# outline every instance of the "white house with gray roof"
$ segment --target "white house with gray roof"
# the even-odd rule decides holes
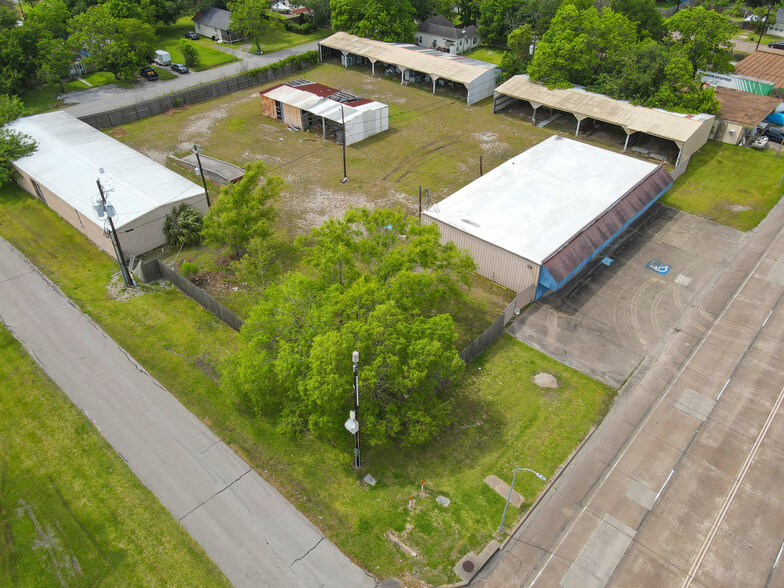
[[[194,28],[199,35],[207,37],[217,41],[229,42],[238,40],[240,36],[230,32],[229,27],[231,12],[226,10],[213,7],[205,7],[198,12],[193,18]]]
[[[420,46],[459,55],[478,47],[480,43],[480,38],[476,27],[472,25],[465,27],[456,27],[449,19],[439,15],[426,20],[419,25],[415,43]]]

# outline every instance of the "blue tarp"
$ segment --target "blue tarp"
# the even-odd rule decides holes
[[[774,124],[784,126],[784,113],[780,112],[774,112],[765,118],[764,121]]]

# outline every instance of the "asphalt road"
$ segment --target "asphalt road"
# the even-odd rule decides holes
[[[152,82],[143,80],[136,84],[134,88],[126,89],[112,85],[93,88],[66,94],[64,98],[66,102],[79,102],[63,110],[76,117],[99,113],[156,98],[163,95],[238,74],[259,67],[271,64],[291,55],[301,54],[311,50],[317,50],[318,42],[312,42],[260,56],[247,54],[243,60],[200,72],[191,72],[187,74],[177,75],[177,79],[165,81],[160,80]]]
[[[141,480],[194,537],[235,586],[313,586],[376,586],[375,580],[358,568],[272,487],[185,408],[6,241],[0,238],[0,319],[72,401],[80,408]]]
[[[762,587],[784,586],[781,557],[784,546],[784,420],[781,414],[784,392],[784,205],[780,203],[745,241],[740,250],[701,300],[695,303],[679,325],[620,392],[617,401],[602,424],[545,493],[540,502],[486,567],[475,577],[472,586],[560,586],[564,588],[695,586],[727,586]]]

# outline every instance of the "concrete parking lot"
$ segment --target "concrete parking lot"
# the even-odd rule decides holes
[[[667,336],[661,349],[648,356],[639,372],[624,386],[608,416],[559,476],[552,481],[542,498],[499,553],[473,580],[472,586],[652,587],[784,586],[780,557],[784,548],[784,467],[782,463],[784,378],[784,204],[778,204],[756,231],[745,237],[737,254],[709,287],[678,330]]]
[[[738,250],[744,233],[656,204],[648,214],[629,229],[623,242],[606,254],[613,262],[607,266],[597,259],[582,277],[578,276],[575,286],[546,296],[526,310],[509,328],[509,332],[522,341],[573,367],[614,387],[620,387],[642,360],[659,345],[663,337],[683,321],[683,316],[713,283],[716,277]]]

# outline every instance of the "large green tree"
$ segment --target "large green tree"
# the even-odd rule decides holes
[[[244,177],[236,183],[223,186],[219,196],[203,219],[205,238],[209,241],[230,246],[235,252],[237,257],[241,257],[248,242],[253,238],[267,238],[271,233],[270,225],[275,216],[275,210],[271,202],[278,197],[282,189],[283,181],[280,177],[266,175],[266,169],[262,160],[246,165]]]
[[[0,186],[6,184],[12,180],[15,174],[12,162],[33,152],[36,148],[35,141],[22,133],[3,127],[23,115],[27,114],[27,110],[18,97],[4,94],[0,94]]]
[[[504,81],[515,75],[520,74],[524,72],[530,59],[530,49],[533,39],[533,32],[530,24],[526,24],[517,28],[508,35],[506,44],[509,49],[503,54],[500,66],[502,71],[499,82]]]
[[[268,286],[259,305],[252,310],[242,330],[243,346],[222,370],[223,387],[251,411],[276,418],[281,429],[294,432],[306,430],[332,438],[345,436],[342,425],[353,403],[349,375],[352,350],[360,352],[360,418],[363,442],[376,446],[392,443],[419,444],[428,441],[449,419],[448,407],[440,397],[443,387],[461,373],[464,365],[457,355],[454,325],[450,316],[436,310],[459,294],[474,266],[471,259],[452,245],[440,245],[436,226],[423,226],[400,213],[387,210],[352,210],[341,220],[331,220],[298,241],[306,273],[290,273],[279,283]]]
[[[318,28],[326,26],[330,23],[331,13],[330,0],[305,0],[304,5],[311,10],[311,17],[313,25]]]
[[[67,47],[65,41],[61,38],[45,37],[38,42],[38,71],[40,76],[50,82],[58,82],[61,92],[65,92],[63,78],[69,76],[70,72],[70,68],[74,58],[72,51]]]
[[[148,24],[134,18],[115,18],[104,4],[90,8],[85,12],[74,17],[69,23],[70,35],[68,39],[69,46],[76,51],[87,51],[87,56],[83,60],[86,65],[113,73],[116,78],[133,79],[138,68],[146,64],[146,60],[153,52],[157,37],[152,27]]]
[[[638,33],[641,37],[648,36],[656,40],[660,40],[664,34],[664,22],[660,12],[657,7],[655,0],[611,0],[610,6],[614,11],[624,15],[637,26]]]
[[[342,30],[360,36],[388,42],[413,42],[416,31],[416,26],[413,19],[414,9],[410,0],[331,0],[332,20],[332,27],[336,30]]]
[[[71,13],[66,3],[62,0],[42,0],[28,8],[26,17],[25,24],[34,23],[38,23],[48,32],[51,37],[65,37],[67,33],[67,24],[71,17]]]
[[[677,12],[664,23],[669,34],[668,44],[683,51],[683,55],[690,61],[695,72],[702,69],[718,72],[731,72],[734,68],[731,62],[733,53],[733,46],[732,38],[736,31],[736,26],[719,13],[700,6],[692,8],[684,9]]]
[[[232,30],[248,37],[256,44],[257,52],[261,52],[260,42],[263,36],[274,28],[282,26],[279,20],[270,15],[268,0],[236,0],[228,3],[228,8],[231,12],[230,26]]]

